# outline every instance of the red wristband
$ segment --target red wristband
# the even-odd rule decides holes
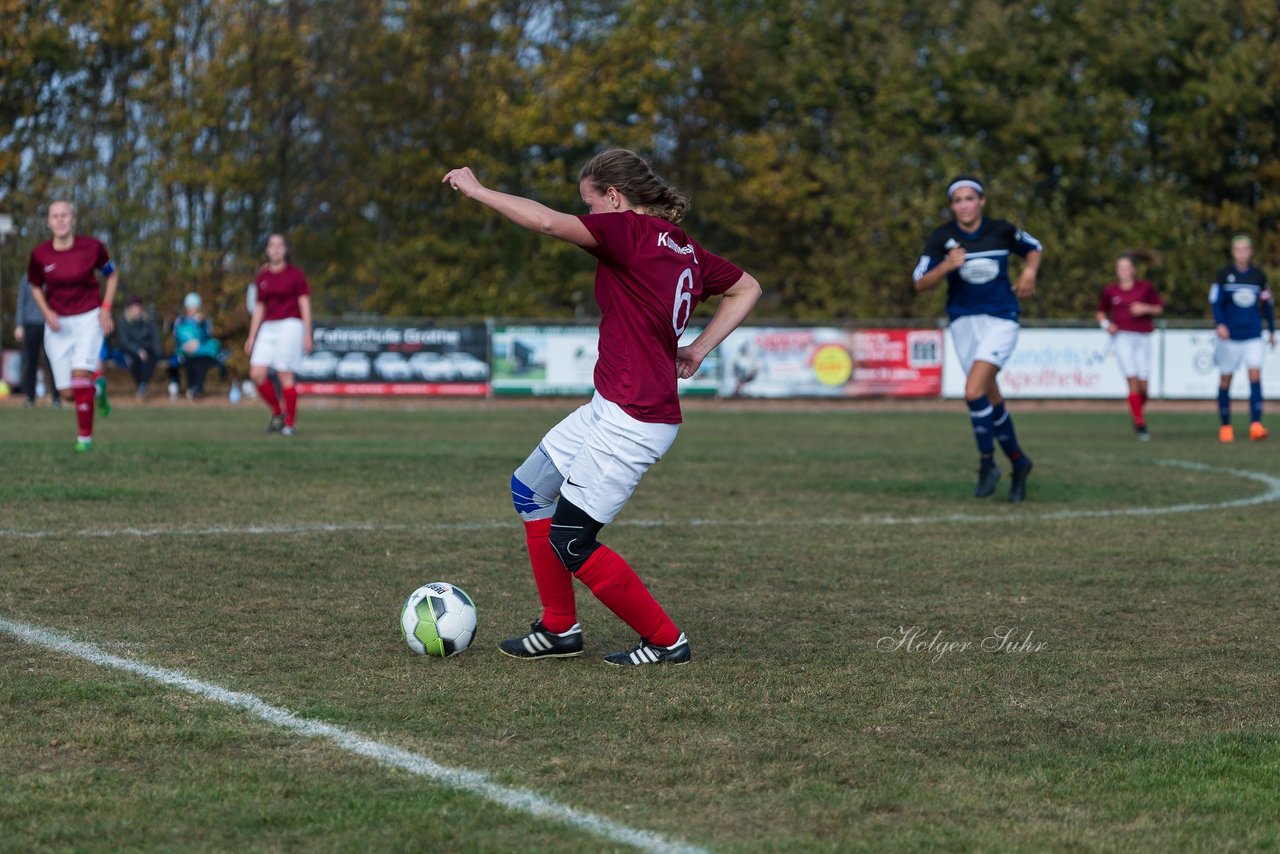
[[[113,304],[109,301],[103,301],[100,307],[107,310],[111,310]]]

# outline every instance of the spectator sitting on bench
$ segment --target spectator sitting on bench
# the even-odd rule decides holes
[[[184,312],[174,323],[175,352],[170,362],[171,397],[175,391],[177,369],[185,364],[187,377],[187,399],[195,400],[203,395],[205,378],[210,368],[217,368],[222,376],[226,376],[225,362],[227,354],[218,340],[213,337],[211,321],[203,314],[201,297],[192,291],[184,298]]]
[[[117,339],[124,364],[130,371],[136,384],[138,398],[145,398],[148,385],[153,375],[161,350],[160,337],[153,317],[145,311],[142,299],[133,295],[126,303],[123,320],[117,328]]]

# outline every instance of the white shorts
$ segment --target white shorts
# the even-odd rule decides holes
[[[1248,369],[1260,369],[1264,358],[1263,338],[1258,338],[1243,340],[1218,340],[1215,350],[1215,363],[1220,373],[1225,376],[1233,374],[1243,365]]]
[[[1119,331],[1114,335],[1113,344],[1115,356],[1124,376],[1128,378],[1135,378],[1145,381],[1149,379],[1150,371],[1153,335],[1149,333]]]
[[[581,406],[550,430],[539,444],[565,479],[560,493],[598,522],[609,524],[628,501],[644,473],[665,454],[675,440],[680,425],[642,422],[629,415],[618,406],[596,393],[590,402]]]
[[[264,322],[260,325],[250,359],[250,365],[272,368],[281,373],[297,373],[301,364],[303,353],[303,324],[300,318],[287,318],[279,320]]]
[[[969,315],[956,318],[950,323],[953,344],[964,373],[968,375],[975,361],[983,361],[1002,368],[1015,349],[1019,332],[1019,325],[1016,321],[985,315]]]
[[[59,317],[60,330],[53,332],[46,323],[44,345],[51,369],[54,387],[62,391],[71,388],[72,371],[84,371],[93,372],[97,370],[104,339],[98,308],[82,314]]]

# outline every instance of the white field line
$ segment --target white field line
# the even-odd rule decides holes
[[[1003,513],[981,514],[962,513],[905,517],[869,514],[857,516],[780,519],[625,519],[614,522],[614,526],[651,527],[751,527],[831,526],[839,527],[987,522],[1016,522],[1170,515],[1245,507],[1280,502],[1280,478],[1253,471],[1207,465],[1190,461],[1165,460],[1158,465],[1248,479],[1267,487],[1266,491],[1250,497],[1214,502],[1193,502],[1173,505],[1128,507],[1092,510],[1062,510],[1039,513],[1023,512],[1026,504]],[[514,515],[509,519],[466,522],[427,522],[416,524],[348,523],[303,523],[270,525],[182,527],[135,527],[68,530],[34,530],[0,529],[0,539],[91,538],[137,537],[142,538],[208,536],[238,536],[397,531],[451,531],[516,529],[517,521]]]
[[[72,656],[99,666],[120,670],[216,703],[242,710],[268,723],[308,738],[327,740],[347,752],[368,758],[385,766],[397,768],[449,788],[465,791],[517,812],[566,824],[614,843],[627,845],[650,852],[704,852],[700,848],[637,829],[560,803],[531,791],[500,785],[481,772],[443,766],[425,756],[361,736],[342,727],[320,721],[299,717],[286,709],[269,704],[255,695],[230,690],[195,678],[180,671],[162,668],[107,653],[94,645],[57,632],[0,618],[0,630],[21,642]]]

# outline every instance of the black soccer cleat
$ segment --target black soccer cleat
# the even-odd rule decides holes
[[[681,633],[676,643],[668,647],[655,645],[642,638],[638,646],[632,650],[615,653],[604,657],[604,662],[612,665],[623,666],[630,666],[652,664],[684,664],[691,661],[691,649],[685,633]]]
[[[268,433],[280,432],[284,425],[284,419],[282,415],[272,415],[266,431]]]
[[[994,493],[1001,475],[1000,469],[993,463],[989,462],[980,465],[978,472],[978,478],[973,497],[980,498],[987,497]]]
[[[1025,465],[1015,466],[1012,473],[1008,498],[1009,502],[1016,503],[1024,501],[1026,497],[1026,488],[1027,480],[1033,468],[1032,460],[1028,457],[1024,456],[1020,462],[1025,462]]]
[[[540,619],[531,624],[531,633],[525,636],[507,639],[499,643],[499,648],[502,653],[519,659],[534,659],[575,657],[581,655],[583,650],[583,642],[581,626],[576,623],[564,633],[554,633],[547,630]]]

